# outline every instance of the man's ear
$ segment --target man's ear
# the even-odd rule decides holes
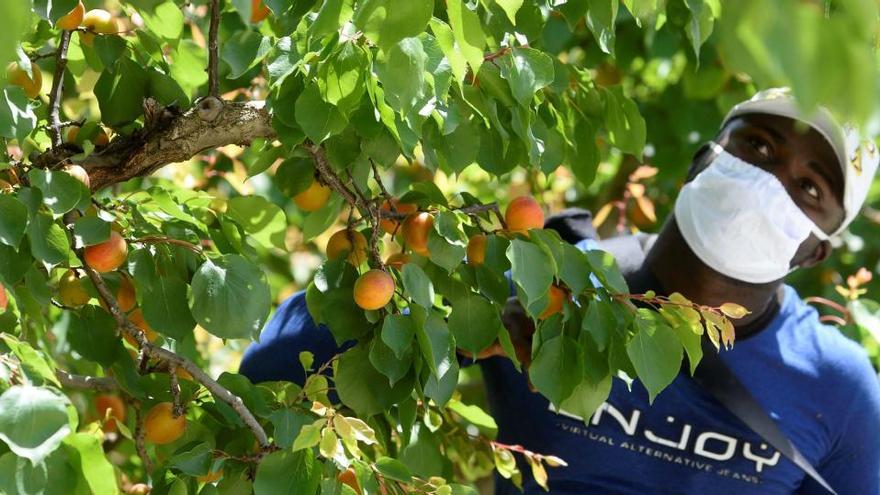
[[[703,144],[700,148],[698,148],[693,157],[687,173],[686,182],[689,182],[695,178],[698,173],[708,166],[711,161],[715,156],[709,142]]]
[[[826,240],[821,240],[816,246],[811,253],[804,258],[798,265],[802,268],[809,268],[819,264],[824,261],[830,256],[833,249],[830,242]]]

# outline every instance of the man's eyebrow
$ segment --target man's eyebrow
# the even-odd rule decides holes
[[[766,125],[762,123],[753,123],[752,125],[766,132],[772,136],[776,140],[781,143],[785,143],[786,139],[784,135],[772,126]]]

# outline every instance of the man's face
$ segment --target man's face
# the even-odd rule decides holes
[[[749,114],[731,119],[716,138],[716,142],[730,153],[775,175],[785,187],[788,193],[798,207],[820,228],[827,233],[835,231],[844,220],[845,212],[842,202],[844,183],[842,172],[832,147],[817,131],[785,117],[762,114]],[[812,235],[803,242],[792,260],[792,265],[810,266],[824,259],[830,252],[829,246]],[[713,156],[708,156],[703,160],[698,159],[692,174],[706,167]]]

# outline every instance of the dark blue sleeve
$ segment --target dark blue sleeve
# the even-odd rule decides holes
[[[272,318],[262,332],[259,341],[252,344],[245,351],[239,371],[254,383],[280,380],[289,381],[302,385],[305,379],[305,373],[299,360],[300,351],[308,351],[314,353],[314,368],[318,367],[346,348],[338,346],[328,328],[323,325],[316,325],[308,311],[305,298],[305,290],[295,294],[281,304]]]

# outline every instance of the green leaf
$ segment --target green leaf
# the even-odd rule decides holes
[[[94,92],[99,104],[102,120],[112,126],[123,125],[133,121],[142,116],[143,112],[142,102],[147,90],[149,80],[146,72],[141,65],[128,58],[121,58],[115,66],[105,68],[95,85]],[[183,63],[179,60],[175,60],[175,67]]]
[[[14,248],[18,247],[25,232],[28,221],[28,214],[27,207],[15,198],[9,195],[4,195],[0,194],[0,242]]]
[[[405,113],[409,112],[416,103],[425,96],[427,89],[425,78],[425,65],[427,61],[427,56],[419,38],[411,37],[402,39],[397,43],[389,47],[384,56],[377,65],[379,81],[381,82],[385,92],[385,97],[391,107],[400,112]]]
[[[619,0],[591,0],[589,3],[589,8],[586,14],[587,23],[602,51],[614,56],[615,34],[615,25],[617,13],[619,5]]]
[[[702,335],[693,331],[692,326],[681,314],[679,308],[667,305],[661,308],[660,312],[666,319],[678,337],[688,357],[689,367],[691,375],[693,375],[703,355],[702,347],[701,343]]]
[[[182,35],[184,24],[184,16],[181,8],[176,5],[173,1],[166,1],[150,9],[138,9],[141,15],[147,28],[157,35],[172,42],[177,40]]]
[[[319,144],[331,136],[339,133],[346,127],[347,123],[345,116],[335,106],[325,102],[321,96],[318,84],[309,84],[298,97],[295,104],[295,115],[296,121],[302,128],[307,137],[315,143]]]
[[[249,70],[259,64],[268,53],[271,47],[271,39],[263,36],[254,31],[239,31],[222,44],[221,58],[231,67],[231,72],[227,77],[230,79],[236,79],[242,76]]]
[[[439,46],[444,54],[453,74],[460,85],[463,83],[467,73],[467,60],[459,49],[452,30],[449,25],[438,19],[435,18],[430,21],[432,31]]]
[[[562,248],[562,262],[557,264],[559,268],[559,277],[571,290],[573,294],[579,294],[586,288],[592,285],[589,276],[591,272],[589,261],[585,253],[578,248],[568,243],[563,242],[561,246]]]
[[[412,475],[406,465],[395,459],[387,457],[379,457],[375,463],[375,468],[385,477],[394,480],[406,483],[410,483],[412,480]]]
[[[865,330],[873,336],[875,340],[880,341],[880,304],[873,300],[862,298],[849,303],[848,308],[855,324]]]
[[[103,35],[101,36],[96,36],[94,40],[94,49],[100,59],[102,64],[106,67],[113,66],[125,52],[127,45],[126,41],[119,36],[111,35]]]
[[[28,174],[31,185],[41,191],[43,196],[43,202],[54,214],[63,214],[73,209],[85,198],[89,198],[89,193],[84,185],[68,173],[61,171],[52,171],[33,168]]]
[[[287,228],[287,222],[284,212],[276,205],[259,196],[240,196],[228,200],[228,206],[227,215],[243,227],[245,231],[249,233],[251,237],[263,246],[268,248],[275,247],[282,250],[286,249],[285,242],[285,236]]]
[[[75,433],[64,439],[64,446],[71,464],[77,472],[81,473],[91,493],[99,493],[111,495],[119,493],[116,483],[116,478],[113,466],[108,459],[103,450],[101,440],[93,434],[85,433]]]
[[[77,5],[77,0],[34,0],[33,5],[33,11],[42,18],[49,21],[54,25],[55,22],[68,13]]]
[[[316,211],[309,213],[303,224],[303,241],[309,241],[324,232],[336,221],[343,206],[344,200],[341,195],[333,194],[323,207]]]
[[[144,317],[148,324],[159,333],[180,341],[184,340],[191,335],[196,323],[187,302],[188,286],[181,276],[169,267],[155,267],[146,250],[139,250],[130,257],[132,264],[132,271]]]
[[[614,258],[610,253],[596,249],[591,249],[585,253],[594,273],[604,287],[613,293],[624,294],[629,292],[628,286],[619,269]]]
[[[326,61],[319,66],[318,73],[318,86],[325,101],[336,106],[345,114],[358,105],[366,89],[364,78],[368,71],[368,59],[364,49],[353,42],[346,42]]]
[[[435,228],[430,231],[428,237],[428,246],[429,256],[432,262],[451,273],[455,268],[461,264],[466,254],[466,247],[460,243],[451,243],[437,232],[435,222]]]
[[[295,452],[283,451],[274,452],[265,457],[259,464],[254,481],[253,488],[255,495],[313,495],[317,493],[321,477],[322,463],[316,460],[313,451],[309,449]]]
[[[67,409],[72,406],[66,396],[51,389],[26,385],[13,385],[0,396],[0,437],[15,454],[28,459],[35,464],[39,463],[60,446],[63,439],[72,432]]]
[[[192,40],[184,39],[177,45],[177,49],[173,53],[172,58],[174,62],[171,66],[170,75],[190,96],[194,95],[198,88],[208,82],[208,76],[205,69],[207,62],[206,50],[195,44]]]
[[[383,341],[383,338],[374,338],[370,345],[369,359],[373,367],[388,378],[389,386],[393,386],[408,373],[412,365],[412,337],[410,334],[409,344],[399,354]]]
[[[209,259],[200,266],[193,278],[190,308],[196,321],[209,332],[220,338],[248,338],[260,331],[269,312],[271,301],[270,290],[265,278],[265,273],[258,267],[240,255],[225,255],[213,260]]]
[[[447,14],[455,42],[474,74],[477,75],[483,62],[484,55],[483,51],[486,43],[486,37],[483,31],[479,17],[463,0],[447,0]]]
[[[51,265],[55,265],[68,260],[70,253],[70,248],[67,237],[62,227],[57,224],[48,213],[41,213],[34,216],[27,228],[28,236],[30,242],[32,255],[37,258]]]
[[[574,389],[570,396],[562,402],[559,408],[560,411],[580,417],[586,424],[595,412],[609,396],[612,384],[612,378],[609,373],[595,385],[586,380],[580,382]]]
[[[530,380],[541,393],[557,406],[569,397],[580,380],[580,374],[572,371],[582,369],[582,357],[578,351],[577,342],[568,337],[558,336],[549,339],[542,344],[529,369]]]
[[[339,397],[343,404],[351,408],[361,417],[365,417],[377,414],[390,408],[397,400],[401,400],[411,392],[413,383],[411,379],[404,378],[391,387],[388,378],[375,369],[369,360],[368,349],[366,345],[359,345],[342,354],[338,361],[334,376],[334,381]]]
[[[622,86],[616,86],[609,89],[604,89],[603,94],[605,101],[605,123],[609,139],[612,145],[624,152],[629,153],[641,159],[646,140],[646,124],[635,102],[623,94]]]
[[[53,384],[60,387],[61,385],[55,374],[53,366],[27,342],[18,340],[15,336],[4,333],[0,333],[0,337],[10,349],[18,358],[22,369],[26,377],[30,380],[39,383],[44,383]]]
[[[328,310],[322,312],[321,318],[330,330],[339,345],[349,340],[359,338],[372,329],[365,317],[363,310],[357,306],[353,299],[352,286],[346,286],[328,291],[322,300],[322,306]]]
[[[381,333],[381,339],[394,353],[399,359],[411,349],[412,342],[416,329],[416,322],[412,316],[400,314],[401,315],[390,315],[384,318]]]
[[[457,299],[452,303],[452,312],[449,318],[449,326],[455,338],[457,346],[475,354],[492,344],[497,337],[500,331],[505,331],[497,309],[491,302],[481,296],[475,294],[471,294],[465,297]]]
[[[527,297],[526,305],[544,296],[548,291],[553,279],[554,273],[546,268],[552,265],[552,258],[535,244],[517,239],[513,239],[510,243],[506,253],[511,265],[512,280],[520,287]]]
[[[558,9],[565,19],[571,30],[575,30],[582,17],[586,15],[587,10],[589,7],[590,0],[569,0],[558,7]]]
[[[274,441],[283,449],[290,449],[303,427],[311,421],[314,417],[292,409],[278,409],[271,414],[268,419],[274,425],[273,437]]]
[[[430,374],[424,384],[424,393],[426,397],[434,401],[439,407],[443,407],[452,397],[458,384],[460,367],[457,360],[452,360],[448,369],[443,373],[438,375]]]
[[[512,48],[510,56],[502,58],[501,73],[502,77],[508,81],[514,98],[524,107],[528,107],[535,93],[554,81],[554,70],[553,59],[543,52],[530,48]]]
[[[33,259],[25,244],[20,251],[4,245],[0,245],[0,279],[11,285],[17,282],[28,270],[32,265]]]
[[[498,430],[497,424],[492,416],[476,405],[468,405],[463,403],[458,400],[452,400],[447,404],[447,408],[460,416],[470,424],[476,426],[482,434],[489,436],[490,438],[494,438]]]
[[[101,307],[87,304],[76,313],[71,314],[71,318],[68,330],[67,337],[72,349],[86,358],[106,366],[112,364],[124,351],[120,340],[116,333],[117,324],[115,319]]]
[[[626,351],[637,373],[639,380],[643,383],[649,394],[649,402],[653,402],[657,394],[674,380],[680,370],[683,353],[682,346],[673,330],[666,323],[658,313],[641,307],[635,319],[635,323],[637,331],[634,337],[626,346]]]
[[[455,359],[452,338],[445,319],[432,311],[426,315],[423,324],[416,326],[416,336],[423,356],[433,375],[444,375]],[[412,314],[418,314],[417,308]]]
[[[351,19],[353,0],[324,0],[315,20],[309,27],[309,35],[319,37],[338,31],[340,27]]]
[[[516,14],[525,1],[522,0],[495,0],[496,3],[502,8],[509,19],[512,25],[516,25]]]
[[[321,431],[326,424],[326,420],[322,418],[302,427],[299,433],[293,442],[291,450],[295,452],[304,449],[309,449],[317,445],[320,441],[320,437]]]
[[[17,139],[22,142],[36,127],[37,119],[30,99],[26,96],[21,88],[17,87],[7,87],[3,89],[2,98],[0,98],[0,136],[12,139]]]
[[[109,239],[111,228],[111,224],[95,216],[82,216],[75,222],[74,227],[75,244],[79,247],[99,244]]]
[[[366,38],[384,50],[405,38],[417,36],[424,31],[433,13],[434,4],[433,0],[409,0],[402,2],[391,0],[367,0],[359,4],[353,20],[356,27],[363,32]]]
[[[402,269],[402,278],[405,292],[411,297],[414,302],[427,309],[429,309],[433,306],[434,294],[433,284],[421,268],[417,265],[413,263],[406,263]]]

